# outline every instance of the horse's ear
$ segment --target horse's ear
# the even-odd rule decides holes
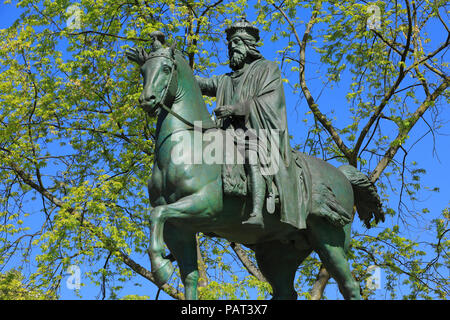
[[[174,42],[170,47],[170,53],[173,59],[174,58],[175,60],[175,53],[176,43]]]

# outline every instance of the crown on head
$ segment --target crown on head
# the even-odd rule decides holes
[[[227,40],[229,41],[233,35],[240,33],[245,33],[251,36],[255,39],[255,42],[258,42],[260,38],[259,37],[259,29],[254,26],[248,21],[247,21],[245,16],[242,16],[240,20],[236,22],[227,28],[226,29],[225,31],[227,35]]]

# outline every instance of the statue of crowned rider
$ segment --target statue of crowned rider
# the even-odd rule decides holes
[[[273,199],[274,184],[278,193],[281,216],[280,220],[299,229],[306,228],[307,203],[302,188],[304,188],[296,168],[296,162],[290,145],[287,122],[285,98],[281,75],[278,65],[274,62],[265,59],[257,49],[257,44],[259,40],[259,30],[250,23],[244,17],[225,30],[228,43],[229,65],[233,72],[209,78],[195,77],[204,95],[216,97],[216,107],[214,111],[222,129],[228,129],[235,133],[236,139],[244,139],[239,133],[245,132],[245,170],[249,183],[252,199],[252,210],[249,218],[242,223],[253,225],[263,225],[263,211],[266,198]],[[264,167],[270,159],[280,159],[275,171],[265,172]],[[268,139],[261,139],[261,133],[271,134],[270,140],[278,143],[266,143]]]

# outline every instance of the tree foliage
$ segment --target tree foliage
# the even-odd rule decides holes
[[[426,125],[423,132],[415,135],[438,134],[443,123],[439,116],[442,105],[449,102],[448,50],[450,35],[445,16],[449,8],[445,1],[403,1],[370,3],[354,1],[201,1],[197,0],[141,1],[82,0],[69,10],[75,4],[66,0],[24,0],[13,3],[24,13],[10,27],[0,30],[0,218],[0,263],[2,270],[19,269],[26,278],[12,272],[1,278],[2,291],[6,279],[24,282],[30,292],[45,292],[47,297],[58,296],[69,265],[82,265],[83,277],[99,287],[99,298],[120,298],[121,289],[131,281],[139,283],[154,282],[145,253],[149,237],[149,205],[145,186],[152,172],[155,119],[147,116],[137,105],[141,80],[137,69],[125,59],[124,50],[130,46],[149,47],[149,34],[156,30],[163,30],[185,55],[196,74],[211,75],[227,62],[223,30],[236,17],[244,13],[253,17],[263,36],[262,52],[273,42],[277,48],[276,59],[282,68],[287,90],[302,105],[305,122],[297,125],[308,129],[298,147],[304,152],[337,162],[350,163],[368,174],[378,186],[390,215],[399,219],[399,223],[368,230],[355,226],[350,256],[355,277],[361,282],[364,298],[374,297],[376,292],[364,286],[370,264],[379,266],[385,274],[385,297],[414,299],[447,298],[449,285],[444,270],[448,262],[448,208],[442,208],[442,213],[431,215],[426,207],[420,211],[408,209],[406,203],[417,200],[424,186],[419,179],[427,172],[407,156],[418,140],[410,134],[423,121]],[[206,299],[243,299],[251,297],[268,298],[271,289],[259,271],[252,254],[240,245],[199,235],[200,267],[200,297]],[[330,277],[315,256],[310,256],[299,270],[295,286],[303,298],[325,298],[323,291]],[[408,235],[406,227],[416,219],[424,219],[433,237],[423,241]],[[175,299],[183,299],[181,280],[175,274],[173,280],[160,288]],[[366,27],[373,3],[381,10],[381,24],[376,30]],[[320,103],[337,88],[345,93],[340,105],[330,106]],[[392,194],[400,195],[397,209],[389,200]],[[42,295],[14,293],[14,297],[38,298]],[[123,298],[139,298],[131,294]]]
[[[48,295],[38,290],[29,289],[23,282],[25,277],[18,271],[13,269],[4,274],[0,274],[0,300],[39,300],[50,299],[54,298],[52,291]]]

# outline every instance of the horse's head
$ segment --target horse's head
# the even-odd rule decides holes
[[[127,53],[128,58],[140,65],[140,71],[143,77],[143,90],[139,99],[140,106],[150,115],[154,115],[162,104],[170,107],[173,102],[176,95],[177,87],[177,66],[175,58],[175,51],[174,47],[166,48],[162,47],[160,42],[158,46],[154,44],[153,50],[149,53],[142,49],[131,48]]]

